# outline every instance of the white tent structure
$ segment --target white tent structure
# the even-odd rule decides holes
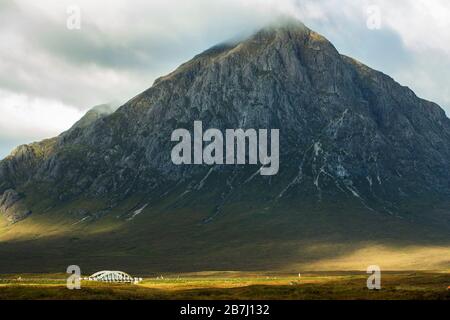
[[[86,279],[86,280],[93,281],[110,282],[129,283],[137,283],[143,280],[141,279],[143,278],[134,278],[128,274],[124,272],[120,271],[113,271],[103,270],[105,271],[100,271],[93,274]]]

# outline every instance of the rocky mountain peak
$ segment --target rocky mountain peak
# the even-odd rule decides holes
[[[20,147],[0,163],[0,212],[12,226],[7,226],[9,241],[0,243],[0,258],[8,256],[11,263],[0,265],[4,272],[24,270],[31,264],[40,270],[52,266],[67,265],[67,259],[97,269],[99,265],[119,265],[131,270],[228,270],[232,269],[265,270],[311,262],[353,254],[370,244],[371,252],[376,252],[375,242],[400,251],[407,245],[431,244],[448,246],[450,230],[449,208],[450,182],[450,121],[438,105],[422,99],[390,77],[338,52],[326,39],[299,23],[290,23],[268,27],[243,40],[214,46],[185,63],[171,73],[158,79],[150,88],[129,101],[112,113],[91,111],[71,129],[55,138]],[[279,129],[279,169],[276,175],[261,176],[261,164],[198,165],[176,165],[171,160],[171,152],[175,144],[170,138],[175,129],[185,129],[193,136],[193,123],[202,121],[203,129]]]
[[[309,202],[350,196],[369,210],[391,212],[397,207],[393,200],[432,193],[443,195],[449,193],[450,121],[437,105],[419,98],[409,89],[401,86],[391,78],[339,53],[329,41],[298,22],[289,21],[281,24],[268,26],[242,41],[218,45],[198,55],[169,74],[156,80],[153,86],[128,102],[112,114],[90,114],[45,149],[52,152],[40,152],[40,146],[34,146],[35,153],[25,162],[14,156],[2,162],[0,166],[2,178],[1,191],[11,188],[19,189],[25,184],[43,183],[54,186],[48,192],[56,199],[67,201],[81,196],[106,198],[115,203],[135,194],[154,194],[173,185],[186,184],[189,191],[194,184],[216,184],[217,179],[232,180],[232,193],[247,180],[246,190],[251,190],[253,183],[271,184],[266,196],[268,204],[302,194],[309,194]],[[249,178],[257,168],[247,166],[234,168],[198,166],[176,166],[170,160],[171,132],[178,128],[191,129],[196,120],[203,121],[205,127],[222,129],[235,128],[280,129],[280,173],[269,180]],[[228,194],[230,185],[216,186],[222,196]]]

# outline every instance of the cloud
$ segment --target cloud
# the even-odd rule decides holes
[[[7,141],[37,140],[41,137],[68,128],[78,114],[84,112],[92,106],[114,100],[125,101],[151,86],[154,79],[169,72],[198,53],[219,42],[250,33],[282,15],[292,15],[304,21],[308,26],[329,38],[340,51],[392,76],[401,83],[410,87],[420,96],[438,102],[450,113],[450,72],[450,3],[446,0],[314,0],[154,0],[150,1],[142,0],[58,0],[1,0],[0,5],[0,91],[3,97],[0,103],[1,116],[13,119],[18,129],[7,127],[5,121],[0,122],[0,157],[5,154],[1,149]],[[25,118],[21,108],[44,112],[46,108],[59,117],[68,120],[60,122],[65,127],[51,126],[52,120],[35,119],[33,124]],[[78,5],[81,11],[81,30],[69,30],[66,26],[68,16],[67,6]],[[380,9],[381,30],[367,29],[367,8],[374,5]]]
[[[84,114],[83,112],[71,106],[62,104],[58,101],[31,97],[26,95],[11,93],[0,89],[0,104],[2,107],[2,117],[0,117],[0,125],[3,137],[15,137],[30,138],[37,135],[41,138],[50,137],[63,131],[69,127]]]
[[[0,22],[0,87],[11,90],[48,98],[55,98],[84,110],[90,106],[112,100],[121,100],[128,99],[149,87],[156,78],[169,72],[181,63],[216,43],[240,33],[253,31],[255,26],[263,24],[271,19],[270,15],[254,15],[251,7],[238,2],[193,0],[189,2],[179,1],[147,1],[137,0],[131,5],[126,1],[56,1],[42,0],[34,2],[27,0],[17,0],[2,11]],[[69,5],[78,5],[81,11],[81,30],[70,30],[65,26],[68,15],[66,10]]]
[[[2,115],[0,118],[0,130],[2,133],[0,137],[0,151],[5,155],[13,148],[18,145],[55,136],[68,128],[82,116],[83,112],[71,106],[65,105],[57,101],[32,97],[26,95],[0,90],[0,103]]]

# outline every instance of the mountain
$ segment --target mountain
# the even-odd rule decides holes
[[[438,105],[420,98],[388,76],[339,53],[329,41],[298,22],[290,21],[264,28],[245,40],[218,45],[198,55],[171,73],[156,80],[152,87],[132,99],[110,114],[88,114],[70,130],[53,139],[19,147],[0,163],[0,209],[7,219],[0,228],[0,258],[9,263],[0,265],[1,272],[64,270],[68,264],[77,264],[93,270],[115,266],[141,272],[248,269],[320,268],[322,262],[341,268],[364,268],[374,259],[410,252],[410,257],[429,255],[425,261],[399,259],[385,266],[393,268],[449,268],[450,244],[450,120]],[[280,129],[280,167],[277,175],[261,176],[259,165],[174,165],[170,157],[174,143],[170,138],[175,129],[184,128],[192,132],[194,121],[202,121],[204,128]],[[354,264],[341,262],[355,256]],[[375,252],[368,260],[367,252]]]
[[[88,111],[83,117],[72,126],[69,130],[70,133],[76,130],[81,130],[89,126],[96,121],[100,119],[113,113],[120,106],[116,103],[111,103],[107,104],[103,104],[95,106]]]

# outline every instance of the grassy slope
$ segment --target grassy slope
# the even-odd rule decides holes
[[[202,220],[214,213],[214,194],[205,192],[201,202],[197,196],[178,198],[181,192],[175,192],[155,204],[145,196],[134,196],[106,215],[93,222],[78,222],[81,217],[68,213],[79,208],[87,208],[91,211],[100,210],[106,205],[100,201],[89,201],[83,200],[44,210],[42,203],[38,202],[41,208],[29,218],[12,226],[0,222],[0,272],[61,272],[70,264],[79,264],[84,272],[89,273],[103,269],[121,269],[131,272],[145,273],[152,272],[186,272],[206,270],[282,270],[286,271],[323,270],[364,270],[368,265],[377,264],[384,270],[450,270],[450,236],[446,229],[434,224],[418,224],[413,217],[398,218],[369,211],[356,201],[347,201],[345,206],[340,203],[323,202],[317,203],[298,202],[280,203],[269,206],[262,200],[258,203],[233,199],[211,223],[202,224]],[[145,203],[149,203],[145,210],[132,221],[125,221],[130,214]]]

